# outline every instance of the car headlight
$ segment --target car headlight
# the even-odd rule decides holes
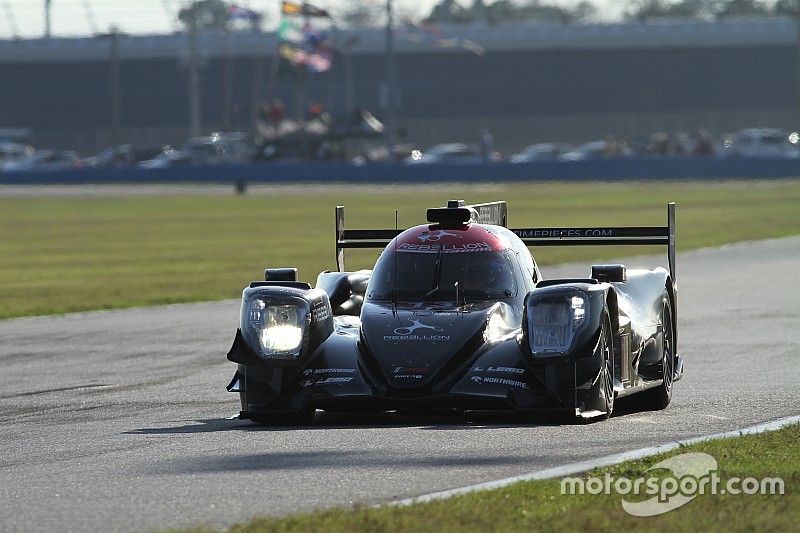
[[[292,303],[281,303],[266,301],[260,298],[255,298],[249,302],[245,327],[251,346],[261,357],[277,359],[293,359],[299,356],[302,350],[306,334],[309,318],[308,307]]]
[[[588,299],[582,294],[570,294],[564,296],[533,301],[528,307],[528,315],[530,346],[533,353],[564,353],[569,349],[575,336],[586,322],[588,306]]]

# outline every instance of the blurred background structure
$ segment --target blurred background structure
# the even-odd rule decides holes
[[[577,2],[454,0],[418,4],[400,1],[296,3],[292,2],[160,1],[154,33],[129,30],[130,2],[115,2],[119,19],[113,27],[100,27],[92,7],[110,4],[99,0],[72,3],[84,9],[68,21],[56,17],[58,0],[25,1],[26,9],[35,4],[44,26],[37,37],[21,31],[18,0],[1,3],[6,23],[0,33],[0,126],[28,132],[25,143],[93,155],[113,145],[175,145],[211,132],[242,132],[264,143],[282,127],[306,139],[319,127],[344,129],[376,124],[373,133],[382,135],[387,124],[391,141],[425,147],[444,142],[476,143],[482,132],[491,132],[495,149],[506,155],[541,141],[578,143],[611,137],[633,140],[659,132],[693,134],[701,130],[720,135],[750,127],[771,127],[796,131],[800,122],[800,51],[796,0],[645,0]],[[64,25],[73,28],[67,37],[56,30]]]

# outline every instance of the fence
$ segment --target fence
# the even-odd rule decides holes
[[[706,179],[755,179],[800,177],[800,158],[651,157],[629,157],[572,161],[546,161],[518,164],[504,162],[471,165],[459,164],[372,164],[358,165],[342,162],[290,162],[248,163],[207,166],[180,166],[156,169],[123,168],[32,171],[0,173],[0,185],[63,184],[208,183],[229,183],[243,186],[248,183],[325,182],[368,183],[506,182],[547,180],[586,181]]]

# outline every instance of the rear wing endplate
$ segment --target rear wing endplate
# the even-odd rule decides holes
[[[675,203],[668,203],[667,208],[667,226],[633,227],[588,227],[534,228],[510,229],[528,246],[642,245],[666,245],[668,249],[669,270],[672,280],[676,280],[675,261]],[[345,270],[345,259],[344,250],[348,248],[384,248],[398,235],[405,230],[397,229],[357,230],[345,229],[344,214],[344,206],[336,206],[336,257],[337,269],[341,272]],[[507,210],[506,203],[502,201],[466,206],[475,210],[477,217],[476,222],[507,227]]]
[[[337,270],[341,272],[345,271],[345,259],[344,250],[348,248],[384,248],[398,235],[404,230],[396,229],[381,229],[371,230],[345,229],[344,216],[344,206],[336,206],[336,258]]]

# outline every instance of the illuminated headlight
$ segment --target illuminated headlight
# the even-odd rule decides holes
[[[256,298],[249,303],[249,310],[247,314],[247,328],[250,334],[250,338],[256,341],[252,343],[262,357],[286,359],[298,357],[302,349],[309,316],[308,311],[305,307],[293,304],[271,304],[260,299]]]
[[[584,296],[575,294],[562,299],[533,302],[528,308],[528,318],[531,350],[535,353],[563,353],[568,350],[576,333],[580,330],[586,319],[588,301]]]

